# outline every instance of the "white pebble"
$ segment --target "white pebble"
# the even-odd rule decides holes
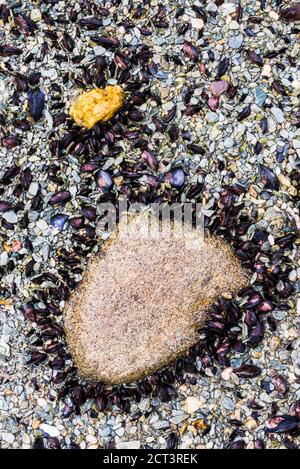
[[[197,397],[192,396],[188,396],[185,402],[184,407],[184,408],[187,413],[192,414],[194,413],[201,407],[202,403]]]
[[[58,437],[60,434],[56,427],[48,425],[49,424],[42,424],[40,425],[40,429],[51,437]]]
[[[8,212],[3,213],[2,217],[9,223],[13,223],[11,224],[17,223],[17,217],[16,213],[12,211],[8,211]]]

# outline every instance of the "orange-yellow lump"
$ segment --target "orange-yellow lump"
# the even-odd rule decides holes
[[[78,125],[90,129],[99,121],[109,121],[122,105],[124,100],[124,91],[119,85],[109,85],[102,89],[97,88],[80,95],[70,108],[70,114],[76,123]]]

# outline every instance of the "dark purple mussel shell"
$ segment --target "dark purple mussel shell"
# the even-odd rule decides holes
[[[29,112],[32,118],[36,121],[37,121],[42,117],[45,106],[45,94],[40,88],[36,88],[34,89],[29,91],[28,94],[28,100]]]
[[[158,167],[158,162],[156,157],[152,151],[148,149],[145,149],[142,153],[141,155],[141,159],[154,171],[156,171]]]
[[[52,205],[59,204],[63,204],[71,200],[71,195],[69,191],[61,191],[57,192],[50,197],[49,203]]]
[[[233,370],[235,374],[236,374],[240,377],[245,378],[254,378],[260,375],[262,371],[258,366],[252,365],[243,365]]]
[[[76,385],[73,390],[70,397],[73,404],[78,405],[83,405],[87,398],[86,393],[82,385]]]
[[[115,50],[119,45],[119,40],[116,38],[101,37],[96,36],[92,36],[91,39],[92,41],[108,50]]]
[[[271,417],[266,421],[266,432],[271,433],[285,433],[295,429],[299,428],[300,424],[299,419],[293,416],[287,415],[279,415]]]
[[[29,35],[33,33],[38,29],[36,23],[27,16],[23,14],[17,14],[19,15],[15,15],[14,20],[16,24],[21,32],[27,35]]]
[[[263,66],[264,62],[262,57],[253,50],[248,50],[247,52],[247,56],[250,61],[255,64],[261,67]]]
[[[3,213],[9,210],[10,208],[10,204],[8,202],[4,201],[0,201],[0,213]]]
[[[2,139],[2,143],[4,147],[8,149],[12,149],[16,147],[21,145],[21,140],[17,137],[15,135],[12,135],[5,137]]]
[[[265,186],[265,187],[273,190],[277,190],[279,189],[279,185],[277,177],[273,172],[273,171],[264,165],[260,163],[259,168],[260,175]]]
[[[15,55],[20,55],[22,52],[22,50],[16,47],[8,45],[0,45],[0,56],[5,57],[9,57]]]
[[[280,19],[281,19],[288,22],[299,21],[300,21],[300,3],[296,3],[296,4],[284,9],[280,12]]]
[[[199,58],[199,51],[191,42],[185,41],[183,45],[182,51],[185,56],[194,61],[197,61]]]

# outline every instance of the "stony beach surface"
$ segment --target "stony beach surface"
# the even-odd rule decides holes
[[[129,448],[293,448],[299,445],[300,356],[299,352],[300,274],[299,251],[299,179],[300,133],[299,92],[300,27],[293,21],[283,22],[279,12],[286,2],[270,1],[223,2],[219,0],[204,3],[187,0],[103,2],[100,9],[94,1],[52,1],[41,2],[0,2],[0,215],[1,219],[0,286],[0,448],[102,448],[106,447]],[[86,258],[98,251],[101,239],[95,237],[95,205],[107,190],[132,196],[148,203],[153,195],[169,200],[176,196],[183,202],[194,193],[200,192],[207,217],[213,216],[215,204],[224,205],[223,188],[238,184],[244,187],[237,197],[247,213],[258,221],[247,227],[243,241],[250,240],[257,228],[262,232],[264,249],[271,248],[274,260],[282,247],[288,250],[279,256],[278,265],[286,258],[291,266],[286,277],[277,287],[284,308],[275,307],[268,315],[264,339],[255,347],[232,350],[225,365],[198,366],[198,373],[187,373],[185,381],[175,383],[175,395],[165,403],[158,396],[142,397],[140,402],[133,401],[127,413],[114,406],[101,411],[90,398],[79,409],[67,399],[62,399],[59,383],[60,363],[37,366],[27,364],[32,352],[41,349],[41,339],[28,310],[24,317],[23,307],[34,297],[41,314],[48,298],[37,292],[50,289],[62,310],[67,296],[65,290],[53,292],[55,275],[67,278],[66,270],[73,271],[68,284],[71,290],[83,277]],[[144,82],[145,103],[133,84],[127,92],[134,93],[134,107],[126,109],[125,138],[118,139],[108,127],[105,133],[106,147],[101,148],[82,133],[76,142],[67,133],[74,131],[68,112],[69,103],[80,91],[112,84],[126,85],[127,81]],[[249,361],[263,371],[251,380],[233,371]],[[271,432],[266,421],[276,415],[283,416],[289,432]],[[117,48],[132,47],[129,66]],[[100,160],[85,157],[91,144],[94,153],[102,153]],[[239,334],[246,341],[248,327],[244,321]],[[279,240],[293,231],[298,235],[278,244]],[[100,57],[106,57],[110,73],[105,72]],[[65,354],[64,361],[71,367],[71,359]],[[46,270],[54,276],[39,277]]]

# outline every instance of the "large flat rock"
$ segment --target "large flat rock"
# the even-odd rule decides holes
[[[100,254],[96,255],[89,263],[82,283],[74,293],[65,308],[65,324],[69,348],[80,374],[86,378],[113,384],[118,384],[140,379],[170,363],[197,342],[197,329],[205,322],[209,305],[222,295],[234,294],[249,283],[248,275],[231,252],[230,247],[221,240],[210,237],[204,239],[200,229],[188,229],[184,238],[173,236],[180,229],[179,223],[175,222],[172,236],[160,236],[156,239],[140,236],[147,225],[147,215],[134,216],[129,223],[130,232],[136,235],[125,237],[120,235],[125,225],[125,220],[119,224],[120,231],[104,244]],[[152,227],[159,223],[151,218]]]

